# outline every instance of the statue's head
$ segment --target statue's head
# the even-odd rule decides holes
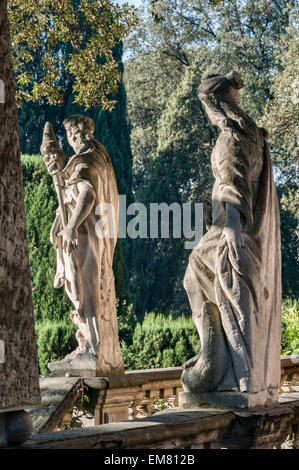
[[[198,88],[198,97],[202,103],[210,120],[213,125],[217,125],[221,129],[230,126],[230,119],[242,125],[244,124],[239,115],[242,113],[239,107],[239,91],[244,85],[243,81],[237,71],[232,71],[225,75],[216,74],[210,75],[203,78]]]
[[[232,99],[237,103],[239,99],[239,91],[244,85],[244,83],[237,71],[232,71],[225,75],[213,74],[203,78],[198,88],[198,95],[199,99],[209,96],[215,99],[227,98]]]
[[[93,137],[95,126],[93,120],[87,116],[81,115],[74,115],[64,120],[63,124],[66,130],[68,142],[77,154],[86,144],[88,140],[89,142]]]

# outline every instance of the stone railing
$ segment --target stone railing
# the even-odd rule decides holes
[[[182,390],[181,379],[182,367],[172,367],[174,368],[130,371],[121,376],[96,378],[58,377],[49,377],[40,379],[43,408],[31,411],[36,432],[62,430],[70,425],[75,404],[83,401],[84,396],[89,397],[86,406],[93,418],[84,421],[84,413],[81,413],[84,426],[97,425],[136,419],[153,415],[158,411],[165,408],[169,410],[178,406],[178,395]],[[281,358],[281,376],[280,393],[290,393],[299,391],[296,381],[299,377],[299,356],[291,356]]]
[[[129,371],[123,376],[119,377],[112,377],[105,379],[106,388],[102,387],[95,409],[95,419],[94,424],[102,424],[112,422],[145,417],[153,414],[163,407],[170,408],[178,406],[178,394],[183,390],[180,378],[182,371],[182,367],[175,367],[166,369],[153,369],[149,370]],[[281,357],[281,374],[280,393],[290,393],[295,391],[295,387],[296,381],[299,377],[299,356]],[[92,387],[96,386],[98,379],[83,379],[87,386]]]
[[[299,355],[294,355],[292,356],[286,356],[281,358],[281,374],[280,393],[288,392],[291,393],[296,390],[294,388],[299,378]],[[287,389],[284,388],[287,387]]]
[[[106,449],[106,454],[111,456],[112,449],[185,449],[192,455],[191,449],[214,449],[225,448],[262,449],[299,448],[299,392],[280,396],[280,402],[276,407],[251,411],[217,410],[182,410],[178,409],[161,411],[151,417],[77,429],[65,430],[57,432],[39,433],[34,434],[29,441],[21,446],[22,448],[39,449]]]
[[[101,389],[97,403],[95,407],[95,419],[94,424],[101,424],[129,419],[141,418],[152,414],[162,406],[178,406],[178,393],[183,390],[180,378],[182,370],[179,366],[174,368],[131,371],[126,372],[124,376],[106,378],[105,383],[106,387]],[[84,383],[89,387],[97,386],[97,379],[84,379]]]

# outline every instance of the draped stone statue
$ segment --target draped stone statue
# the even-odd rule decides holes
[[[78,348],[62,361],[49,364],[50,370],[55,374],[66,372],[78,375],[113,375],[123,373],[124,369],[118,334],[114,278],[112,267],[114,251],[117,239],[118,223],[118,193],[116,180],[110,157],[103,146],[93,138],[94,126],[93,120],[85,116],[76,115],[66,119],[63,123],[67,133],[68,142],[76,153],[69,160],[62,150],[49,123],[45,127],[41,151],[48,169],[53,178],[58,197],[59,207],[51,230],[50,239],[57,253],[57,266],[54,284],[56,288],[64,287],[67,294],[75,308],[69,316],[78,328],[77,334]]]
[[[193,317],[201,342],[201,348],[198,354],[184,365],[182,382],[185,392],[180,393],[180,405],[184,407],[200,406],[204,404],[223,407],[254,407],[272,405],[278,401],[278,390],[280,379],[281,278],[280,216],[267,139],[267,131],[257,126],[254,121],[241,110],[238,103],[240,89],[243,85],[241,77],[235,71],[225,75],[210,75],[203,79],[198,89],[198,95],[212,124],[219,127],[220,132],[211,157],[212,170],[215,179],[212,196],[210,227],[190,256],[184,282],[192,310]]]

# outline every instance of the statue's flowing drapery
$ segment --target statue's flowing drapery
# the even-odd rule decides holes
[[[202,349],[197,356],[186,363],[182,379],[186,391],[233,390],[252,393],[267,391],[276,395],[280,377],[280,347],[271,348],[272,344],[280,345],[281,291],[280,218],[270,156],[264,130],[252,125],[249,134],[232,128],[224,128],[219,136],[212,154],[212,167],[215,179],[212,197],[212,226],[201,240],[190,256],[184,282],[193,312],[193,317],[202,342]],[[232,206],[241,213],[242,233],[242,244],[238,252],[230,248],[223,233],[226,220],[226,203]],[[270,363],[275,363],[277,367],[270,367]]]
[[[56,235],[63,229],[59,209],[51,231],[51,242],[57,244],[57,268],[56,281],[59,287],[64,282],[66,292],[76,309],[71,315],[74,322],[79,328],[79,332],[87,341],[87,345],[94,354],[101,358],[101,370],[104,375],[107,366],[107,373],[113,368],[122,370],[122,358],[119,346],[115,298],[114,276],[112,267],[114,251],[117,239],[118,225],[118,191],[114,172],[110,158],[101,143],[97,143],[71,158],[61,174],[64,181],[63,198],[69,220],[75,207],[79,193],[78,186],[80,182],[87,183],[94,192],[95,200],[93,207],[89,214],[79,227],[77,249],[68,254],[62,247],[62,237]],[[114,232],[110,231],[111,237],[101,237],[96,229],[101,214],[95,212],[101,203],[110,204],[114,210],[112,214]],[[112,357],[120,360],[120,364],[111,364]],[[112,350],[117,347],[117,351]]]

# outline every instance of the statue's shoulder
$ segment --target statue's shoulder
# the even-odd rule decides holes
[[[63,175],[68,184],[74,184],[80,180],[84,180],[89,182],[95,187],[97,183],[98,175],[99,171],[92,158],[88,152],[83,152],[85,153],[75,154],[69,161],[63,172]]]
[[[89,166],[87,165],[92,165],[92,159],[91,152],[87,151],[88,152],[83,152],[78,154],[74,154],[69,160],[67,164],[64,169],[64,172],[68,173],[74,171],[77,166],[80,165],[84,165]]]

